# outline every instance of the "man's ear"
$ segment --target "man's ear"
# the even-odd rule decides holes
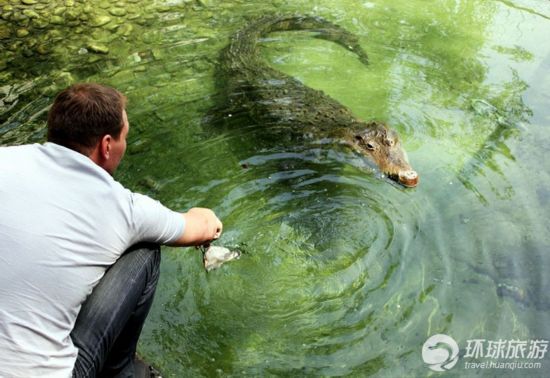
[[[101,157],[106,160],[108,160],[110,156],[112,139],[111,135],[107,134],[102,137],[102,138],[100,142],[100,149]]]

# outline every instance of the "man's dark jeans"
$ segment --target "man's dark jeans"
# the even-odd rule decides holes
[[[82,307],[71,335],[74,345],[79,349],[78,356],[73,372],[73,377],[134,377],[134,360],[137,343],[144,323],[152,303],[159,274],[160,258],[160,246],[148,244],[139,244],[126,251],[113,266],[111,266]]]

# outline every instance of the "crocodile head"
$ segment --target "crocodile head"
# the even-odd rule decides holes
[[[372,160],[377,167],[388,177],[406,187],[413,187],[417,186],[419,178],[417,172],[412,169],[408,161],[407,155],[402,147],[397,133],[382,123],[378,122],[371,122],[365,129],[353,134],[353,146],[356,151]]]

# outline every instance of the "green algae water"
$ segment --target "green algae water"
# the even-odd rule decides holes
[[[546,351],[550,333],[550,190],[549,151],[550,23],[550,3],[530,0],[350,1],[189,1],[78,1],[0,0],[0,146],[45,141],[45,117],[55,92],[76,81],[95,81],[114,86],[129,96],[130,133],[127,153],[116,178],[132,190],[146,193],[180,212],[194,206],[212,207],[224,222],[225,231],[218,245],[241,247],[244,256],[206,274],[199,250],[165,248],[156,298],[141,338],[138,352],[168,376],[364,376],[387,377],[420,376],[548,376],[550,361]],[[333,97],[364,120],[382,119],[399,132],[413,168],[420,173],[420,185],[414,189],[402,189],[375,172],[357,155],[333,145],[263,138],[262,128],[246,123],[229,128],[216,128],[208,118],[221,93],[214,76],[219,52],[235,32],[254,19],[267,14],[303,14],[321,16],[357,35],[371,62],[367,67],[339,45],[314,38],[309,32],[279,32],[262,40],[262,55],[270,65]],[[453,337],[459,349],[457,363],[438,374],[422,350],[426,340],[437,333]],[[433,359],[454,352],[451,344]]]

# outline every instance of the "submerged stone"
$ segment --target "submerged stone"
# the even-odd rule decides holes
[[[129,36],[133,30],[133,26],[130,24],[126,23],[121,25],[120,25],[117,31],[117,34],[124,36]]]
[[[35,50],[41,55],[47,55],[50,51],[48,47],[45,44],[41,44],[37,46]]]
[[[90,25],[93,27],[100,27],[104,25],[105,25],[111,21],[111,19],[109,16],[103,15],[97,15],[99,16],[95,16],[90,19]]]
[[[40,17],[38,13],[33,10],[29,9],[26,9],[22,11],[23,14],[28,17],[32,19]]]
[[[70,9],[66,11],[65,15],[68,20],[78,20],[80,17],[80,13],[75,9]]]
[[[109,9],[109,13],[114,16],[123,16],[127,14],[126,10],[124,8],[120,8],[117,7]]]
[[[23,38],[29,35],[30,33],[28,29],[23,28],[16,30],[16,36],[19,38]]]
[[[46,20],[42,18],[37,18],[39,19],[33,19],[32,24],[32,26],[38,29],[42,29],[46,28],[49,24],[50,23]]]
[[[11,34],[11,30],[8,25],[0,25],[0,40],[10,38]]]
[[[22,13],[13,13],[11,20],[18,22],[20,25],[22,21],[25,21],[29,19],[27,16]]]
[[[63,15],[61,14],[65,13],[66,9],[65,7],[57,7],[59,8],[55,8],[53,12],[54,15]]]
[[[106,46],[105,45],[93,42],[92,42],[87,45],[87,49],[92,52],[100,54],[108,54],[109,52],[109,48]]]
[[[21,3],[27,5],[32,5],[37,4],[37,1],[35,0],[21,0]]]
[[[54,15],[50,17],[50,23],[56,25],[62,25],[66,22],[65,21],[63,17]]]

